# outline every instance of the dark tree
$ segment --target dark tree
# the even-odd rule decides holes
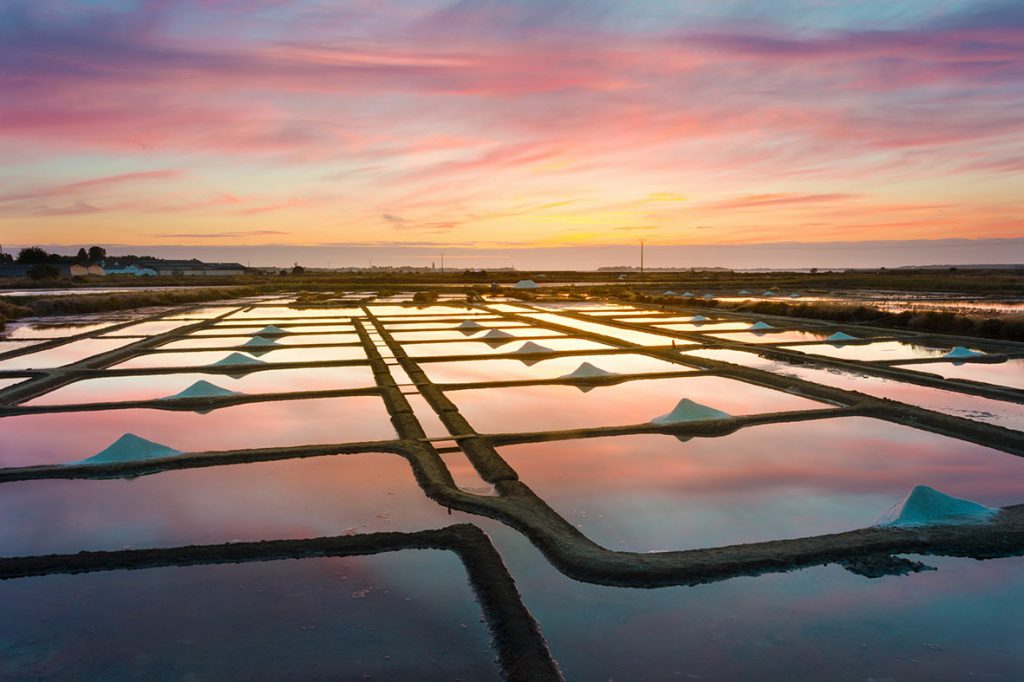
[[[297,264],[292,268],[291,273],[293,275],[300,275],[304,274],[305,270],[303,266]]]
[[[76,258],[77,262],[83,263],[89,260],[88,254],[84,248],[80,248],[77,253]]]
[[[28,269],[27,274],[31,279],[53,279],[59,277],[59,271],[55,266],[48,263],[38,262]]]
[[[89,260],[94,261],[100,261],[105,260],[107,255],[105,249],[101,247],[97,246],[91,246],[88,251]]]
[[[17,262],[26,264],[45,263],[49,258],[49,254],[43,249],[39,247],[28,247],[21,249],[17,258]]]

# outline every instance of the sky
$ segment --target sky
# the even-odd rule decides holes
[[[109,245],[116,251],[207,255],[271,265],[302,259],[309,265],[428,264],[444,251],[455,265],[584,268],[630,262],[644,239],[654,266],[780,267],[1024,261],[1024,5],[1017,0],[717,0],[624,2],[609,0],[112,0],[108,1],[0,0],[0,245]]]

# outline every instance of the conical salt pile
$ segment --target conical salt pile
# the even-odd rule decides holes
[[[708,319],[707,317],[699,314],[692,317],[691,320],[692,323],[701,323],[707,321]]]
[[[460,323],[457,328],[463,330],[478,330],[484,328],[481,324],[474,320],[468,319]]]
[[[917,485],[906,498],[895,505],[876,522],[876,526],[903,527],[911,527],[931,525],[948,525],[980,523],[990,520],[1000,511],[969,500],[949,496],[926,485]]]
[[[682,294],[683,297],[692,298],[694,297],[694,294],[691,292],[687,291]]]
[[[654,425],[668,425],[699,421],[727,419],[733,418],[727,413],[683,398],[671,412],[652,419],[650,423]]]
[[[739,295],[751,295],[751,293],[749,290],[743,289],[738,292]]]
[[[245,354],[237,352],[234,352],[224,358],[212,364],[212,366],[239,366],[265,364],[263,361]]]
[[[762,296],[768,297],[775,296],[775,293],[771,291],[767,290],[763,292],[762,291]]]
[[[837,331],[825,339],[825,341],[832,342],[839,342],[855,340],[858,338],[851,335],[841,331]]]
[[[564,375],[559,378],[564,379],[593,379],[618,376],[616,373],[606,371],[588,362],[583,362],[572,372]]]
[[[182,453],[172,448],[142,438],[130,433],[126,433],[105,449],[91,457],[70,464],[85,463],[92,464],[134,461],[177,455]]]
[[[664,296],[676,296],[680,295],[678,293],[671,290],[668,290],[663,293]]]
[[[259,336],[254,336],[242,345],[246,347],[262,348],[265,347],[275,347],[279,344],[272,339]]]
[[[793,299],[797,299],[801,297],[802,296],[798,293],[793,293],[789,295],[789,298]]]
[[[517,349],[512,352],[522,354],[542,353],[553,352],[551,348],[546,347],[531,341],[530,340]]]
[[[282,336],[288,334],[289,332],[275,325],[268,325],[257,332],[257,336],[264,337]]]
[[[184,390],[176,394],[163,398],[163,400],[168,400],[194,398],[221,397],[238,395],[238,392],[223,388],[205,380],[199,380]]]
[[[769,330],[775,328],[770,325],[762,321],[758,321],[752,325],[749,329],[751,331],[764,331]]]
[[[499,329],[492,329],[482,336],[481,339],[489,340],[510,339],[514,338],[514,335]]]
[[[957,359],[976,357],[984,355],[982,352],[972,350],[962,346],[956,346],[943,356],[944,358]]]
[[[527,279],[525,280],[521,280],[514,285],[514,288],[519,289],[534,289],[539,288],[538,284],[532,280]]]
[[[713,294],[707,293],[703,295],[703,298],[706,300],[710,300],[714,298]]]

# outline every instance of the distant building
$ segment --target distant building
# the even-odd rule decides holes
[[[195,259],[189,260],[138,259],[129,264],[121,263],[108,263],[105,267],[106,273],[112,275],[159,276],[228,276],[245,274],[246,270],[245,266],[237,263],[206,263]]]
[[[107,275],[117,276],[121,275],[138,276],[155,276],[159,273],[154,269],[146,267],[140,267],[134,264],[123,266],[113,264],[104,267],[104,270]]]

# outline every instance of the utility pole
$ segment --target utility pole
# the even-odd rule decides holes
[[[645,241],[644,239],[640,239],[640,275],[644,274],[644,249]]]

